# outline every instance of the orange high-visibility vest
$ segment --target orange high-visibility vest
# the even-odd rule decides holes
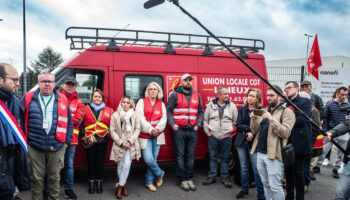
[[[96,119],[89,105],[85,105],[85,113],[83,121],[83,125],[85,130],[85,136],[89,136],[95,134],[102,138],[103,137],[108,133],[109,128],[110,124],[111,116],[113,112],[112,108],[106,106],[101,112],[99,118],[100,119]]]
[[[162,101],[158,100],[157,99],[153,107],[149,98],[145,98],[143,99],[144,105],[144,115],[146,120],[154,127],[158,124],[162,116]],[[140,138],[144,138],[146,139],[151,138],[151,135],[147,133],[142,133],[142,131],[139,135]],[[158,136],[162,133],[159,133],[155,136]]]
[[[176,124],[182,126],[186,126],[189,122],[192,126],[197,123],[198,109],[199,101],[197,92],[193,92],[191,96],[190,102],[189,105],[184,94],[177,92],[177,106],[174,108],[173,113],[173,117]]]
[[[68,124],[68,109],[67,111],[68,105],[68,101],[65,95],[60,95],[59,93],[58,104],[58,115],[56,133],[56,140],[63,143],[65,142]],[[28,124],[29,110],[29,106],[32,100],[32,96],[35,91],[30,91],[32,92],[28,92],[25,96],[25,125],[26,133],[28,130]]]

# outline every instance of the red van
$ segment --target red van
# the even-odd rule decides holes
[[[156,81],[164,89],[164,103],[166,104],[170,92],[177,83],[182,74],[187,73],[193,75],[193,88],[201,94],[204,107],[208,104],[210,100],[216,97],[216,91],[219,86],[227,86],[230,93],[230,100],[238,106],[242,106],[248,88],[254,87],[266,92],[266,85],[237,59],[209,36],[201,35],[132,30],[77,27],[71,27],[66,30],[66,38],[71,41],[70,48],[82,50],[60,67],[54,71],[56,78],[57,86],[61,85],[66,76],[74,76],[78,83],[77,89],[79,96],[85,103],[89,103],[92,91],[97,88],[103,90],[106,100],[106,104],[116,110],[122,96],[127,95],[131,96],[136,102],[143,97],[146,86],[151,82]],[[260,40],[228,37],[220,37],[230,48],[240,54],[252,67],[267,79],[267,75],[264,56],[257,52],[264,49],[264,42]],[[166,144],[161,146],[158,161],[174,161],[174,157],[170,127],[165,130]],[[206,157],[207,152],[207,136],[200,129],[194,158],[199,159]],[[84,166],[86,162],[85,150],[79,144],[75,157],[75,166]],[[113,164],[109,160],[111,141],[106,152],[105,164]]]

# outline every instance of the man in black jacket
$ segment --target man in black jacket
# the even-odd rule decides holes
[[[292,130],[291,135],[288,142],[293,144],[295,157],[295,163],[289,166],[285,166],[286,186],[287,195],[286,196],[286,200],[294,200],[294,186],[296,189],[296,196],[295,194],[297,200],[304,200],[304,188],[305,184],[304,175],[304,164],[306,159],[311,157],[312,151],[312,138],[311,123],[300,113],[294,110],[296,121]],[[300,97],[298,93],[299,87],[297,83],[293,81],[290,81],[285,84],[285,90],[289,99],[307,115],[311,118],[312,114],[312,103],[310,99]]]
[[[0,120],[0,187],[0,199],[11,199],[11,200],[15,198],[19,199],[18,195],[19,191],[15,185],[19,186],[15,176],[20,173],[15,171],[16,169],[16,162],[18,153],[21,149],[20,144],[20,140],[16,137],[14,132],[12,132],[11,125],[6,120],[5,115],[2,113]],[[4,63],[0,63],[0,100],[2,103],[2,112],[3,111],[7,110],[15,119],[19,120],[19,103],[15,95],[16,89],[19,85],[19,76],[17,70],[13,66]],[[18,163],[19,166],[25,166],[26,162]],[[27,177],[29,181],[29,176]]]
[[[312,104],[315,107],[322,113],[324,106],[323,102],[321,97],[316,94],[315,95],[312,91],[312,86],[310,81],[309,81],[306,80],[301,83],[301,91],[305,91],[306,92],[311,96]]]
[[[346,100],[348,91],[346,87],[341,87],[336,94],[336,99],[332,102],[326,105],[324,110],[324,114],[322,117],[323,122],[322,127],[324,131],[328,131],[332,129],[345,120],[347,114],[346,110],[340,109],[346,107],[350,105]],[[324,151],[323,155],[318,157],[317,166],[313,168],[315,172],[320,171],[320,167],[324,160],[327,153],[332,149],[332,145],[329,141],[324,144],[323,151]],[[338,170],[341,166],[343,157],[343,153],[338,150],[337,156],[333,164],[333,169],[332,173],[334,178],[339,178]],[[337,138],[336,142],[344,148],[346,147],[347,142],[349,139],[349,135],[344,135]]]
[[[346,149],[346,156],[344,156],[343,163],[344,161],[344,166],[343,171],[340,177],[336,191],[336,195],[335,199],[338,200],[346,200],[350,198],[350,161],[349,163],[350,157],[350,142],[348,141]],[[328,141],[330,141],[331,137],[335,138],[344,134],[349,133],[350,127],[350,119],[344,121],[328,132],[327,133],[328,136],[324,138]]]

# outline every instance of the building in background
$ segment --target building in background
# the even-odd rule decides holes
[[[321,92],[316,90],[318,82],[314,77],[307,72],[307,62],[306,58],[301,58],[299,59],[291,59],[271,60],[267,60],[266,62],[268,77],[271,83],[281,86],[283,88],[286,81],[292,80],[293,81],[301,82],[301,73],[302,67],[300,66],[305,66],[304,71],[304,80],[308,80],[312,82],[313,88],[313,92],[318,94]],[[329,56],[325,57],[321,57],[323,65],[318,69],[322,70],[322,68],[345,68],[350,69],[350,57],[342,56]],[[350,84],[350,79],[347,84],[346,87]]]

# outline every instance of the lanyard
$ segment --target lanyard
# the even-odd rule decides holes
[[[46,114],[47,108],[51,100],[52,100],[53,94],[52,94],[50,98],[46,104],[45,103],[43,96],[40,94],[41,100],[43,104],[45,109],[44,117],[46,120]]]

